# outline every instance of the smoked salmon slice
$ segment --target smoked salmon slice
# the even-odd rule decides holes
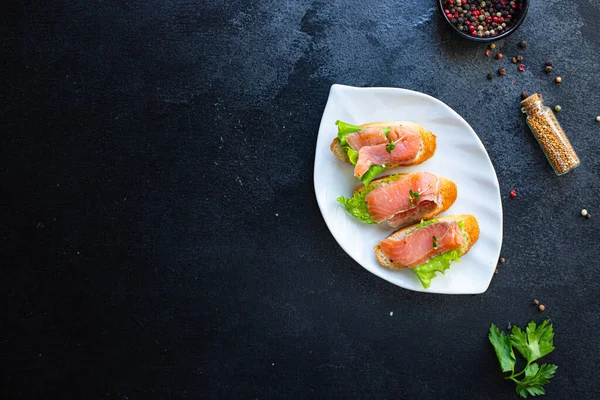
[[[396,180],[382,184],[365,196],[368,211],[374,221],[378,223],[385,221],[392,227],[398,227],[415,221],[435,210],[441,204],[441,199],[439,187],[440,180],[437,175],[426,173],[414,173],[402,176]]]
[[[352,133],[346,136],[346,140],[352,149],[359,151],[363,147],[367,146],[371,146],[380,144],[389,143],[389,142],[383,128],[379,127],[373,127],[369,128],[363,128],[358,132]]]
[[[409,232],[401,238],[393,239],[384,239],[378,244],[385,256],[389,258],[391,262],[410,268],[416,267],[428,261],[432,258],[450,251],[462,248],[465,240],[457,221],[451,220],[442,220]]]
[[[422,144],[421,135],[413,128],[400,125],[391,128],[385,141],[379,144],[365,145],[368,143],[375,143],[375,140],[370,136],[360,142],[363,146],[355,150],[359,153],[357,162],[355,166],[354,173],[355,177],[361,177],[372,165],[382,165],[391,164],[400,165],[409,164],[417,158]],[[393,143],[395,147],[390,151],[388,151],[388,144]]]

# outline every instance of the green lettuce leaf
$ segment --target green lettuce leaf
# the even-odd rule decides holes
[[[338,127],[338,138],[342,146],[347,146],[348,144],[346,140],[346,136],[351,133],[359,131],[362,129],[360,126],[358,126],[346,123],[342,121],[339,120],[335,122]]]
[[[336,124],[338,128],[338,137],[340,144],[346,151],[348,158],[352,165],[356,165],[358,158],[358,152],[351,148],[345,138],[351,133],[360,131],[362,127],[344,122],[337,119]],[[385,166],[371,166],[359,179],[362,181],[363,185],[367,185],[372,180],[382,171],[385,169]],[[384,128],[384,132],[387,136],[391,128]]]
[[[431,280],[437,276],[436,272],[444,273],[449,268],[452,261],[459,261],[462,253],[462,249],[456,249],[433,258],[426,263],[412,269],[412,270],[417,276],[425,289],[430,288]]]
[[[356,165],[356,163],[358,159],[358,153],[349,146],[342,146],[346,151],[349,159],[352,165]]]
[[[375,177],[385,169],[385,166],[370,166],[366,173],[361,176],[360,179],[364,186],[365,185],[369,184]]]
[[[426,263],[412,269],[412,270],[417,276],[425,289],[430,288],[431,280],[437,276],[436,272],[444,273],[450,267],[450,263],[453,261],[459,262],[462,254],[462,249],[456,249],[433,258]],[[415,230],[434,223],[438,220],[431,220],[429,221],[422,221],[415,229]],[[464,237],[465,235],[464,228],[464,221],[461,220],[457,223]]]
[[[338,202],[345,206],[346,210],[352,215],[360,219],[363,223],[376,224],[376,223],[371,217],[368,211],[367,204],[365,198],[368,194],[381,184],[390,182],[399,179],[401,175],[393,175],[389,177],[376,182],[365,185],[365,188],[359,191],[355,192],[352,198],[346,198],[342,196],[337,198]]]

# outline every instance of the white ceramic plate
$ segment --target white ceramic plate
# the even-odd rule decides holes
[[[475,294],[485,292],[490,284],[500,254],[502,238],[502,208],[498,182],[493,166],[482,143],[474,131],[462,117],[442,102],[430,96],[409,90],[393,88],[359,88],[340,85],[332,85],[318,134],[315,160],[314,179],[316,197],[325,222],[336,240],[347,253],[368,271],[398,286],[416,291],[451,294]],[[444,176],[454,181],[458,187],[458,199],[444,215],[468,213],[474,215],[479,222],[481,233],[478,241],[458,263],[454,262],[449,270],[433,279],[429,289],[424,289],[415,274],[410,270],[393,271],[380,265],[374,256],[373,247],[393,231],[387,224],[377,225],[364,224],[349,214],[335,199],[339,196],[349,197],[360,183],[353,175],[352,166],[337,159],[329,149],[331,142],[337,135],[337,127],[335,123],[337,119],[354,124],[360,124],[377,121],[404,120],[416,122],[437,135],[437,150],[433,157],[424,163],[416,166],[386,170],[384,174],[399,172],[427,171]]]

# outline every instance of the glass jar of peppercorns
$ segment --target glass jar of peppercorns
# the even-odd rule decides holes
[[[571,171],[579,165],[580,161],[565,133],[552,110],[543,104],[543,100],[542,95],[536,93],[528,97],[521,102],[522,106],[522,112],[527,114],[527,123],[541,147],[544,153],[557,175],[562,175]]]

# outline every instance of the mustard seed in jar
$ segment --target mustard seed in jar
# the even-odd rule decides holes
[[[521,102],[522,106],[522,112],[527,114],[527,123],[551,165],[557,175],[562,175],[572,170],[578,166],[580,161],[569,141],[564,131],[561,127],[555,115],[551,109],[543,104],[543,96],[536,93],[530,96]]]

